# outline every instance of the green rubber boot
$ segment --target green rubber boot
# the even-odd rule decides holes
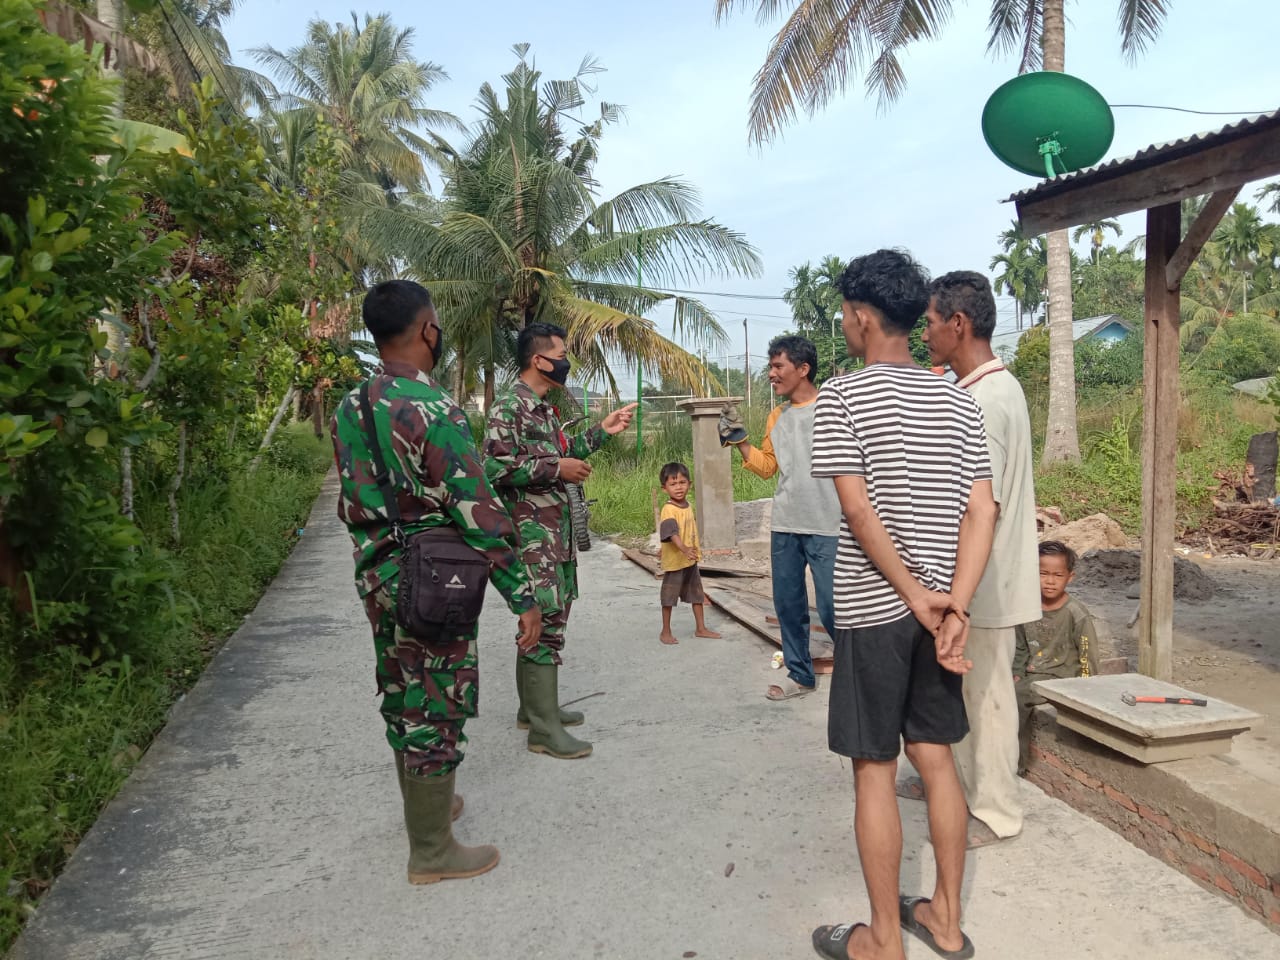
[[[403,799],[405,795],[405,784],[406,776],[404,760],[404,754],[400,751],[394,751],[399,787]],[[460,816],[464,807],[464,800],[462,795],[454,793],[452,804],[451,820],[456,821]]]
[[[468,847],[457,843],[452,834],[451,823],[454,793],[454,774],[426,777],[417,777],[406,773],[404,777],[404,814],[410,847],[408,867],[408,881],[412,884],[428,884],[447,879],[476,877],[494,868],[499,862],[499,851],[491,845]]]
[[[527,746],[531,752],[545,753],[559,759],[574,759],[588,756],[592,751],[592,744],[577,739],[565,731],[560,719],[558,699],[558,665],[525,662],[523,679],[524,697],[530,724]]]
[[[530,726],[529,720],[525,705],[524,684],[524,674],[527,661],[518,655],[516,669],[517,689],[520,703],[517,715],[517,728],[526,731]],[[561,726],[565,727],[581,725],[584,721],[584,714],[579,711],[566,710],[561,708],[559,712]]]

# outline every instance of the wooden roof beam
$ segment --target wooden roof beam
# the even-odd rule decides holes
[[[1219,192],[1280,174],[1280,125],[1272,125],[1226,142],[1198,150],[1192,149],[1167,159],[1149,164],[1118,165],[1113,176],[1106,176],[1107,171],[1084,175],[1078,184],[1068,178],[1058,190],[1054,180],[1045,183],[1043,196],[1030,196],[1016,202],[1019,218],[1026,233],[1037,235],[1101,219],[1175,203],[1189,197]]]
[[[1238,195],[1241,187],[1238,185],[1213,194],[1188,230],[1186,235],[1170,258],[1166,268],[1166,285],[1169,292],[1177,291],[1186,272],[1194,261]]]

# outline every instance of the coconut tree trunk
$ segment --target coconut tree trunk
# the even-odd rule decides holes
[[[288,408],[293,402],[297,392],[295,387],[291,385],[278,407],[260,444],[258,452],[250,463],[248,471],[251,475],[256,472],[265,453],[269,448],[275,433],[281,423]]]
[[[466,344],[461,342],[456,350],[455,361],[455,378],[454,401],[459,406],[465,408],[468,399],[465,391],[467,369]]]
[[[1047,264],[1049,300],[1048,319],[1050,338],[1049,393],[1048,420],[1042,462],[1046,464],[1062,461],[1078,461],[1080,457],[1077,427],[1072,320],[1073,316],[1069,233],[1065,229],[1049,234],[1047,240]],[[1044,66],[1047,71],[1065,71],[1065,25],[1063,0],[1045,0],[1043,19]]]
[[[124,20],[123,0],[97,0],[96,9],[98,20],[111,30],[113,40],[110,60],[104,64],[104,71],[108,76],[117,81],[112,109],[115,116],[123,116],[124,99],[123,78],[120,69],[121,45],[118,38],[122,32]]]
[[[172,544],[176,547],[180,545],[181,537],[180,518],[178,500],[178,496],[185,474],[187,446],[187,425],[184,421],[179,423],[178,436],[177,463],[168,494],[168,501],[170,509],[171,533]]]
[[[318,381],[312,391],[312,409],[313,431],[316,438],[321,440],[324,436],[325,404],[325,387]]]
[[[493,358],[489,357],[485,362],[484,377],[484,387],[483,412],[487,416],[495,399],[496,387],[495,379],[496,375],[495,366]]]
[[[132,447],[124,445],[121,450],[121,513],[130,520],[134,520],[134,486],[132,466]]]

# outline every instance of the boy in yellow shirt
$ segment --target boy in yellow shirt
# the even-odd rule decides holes
[[[705,598],[698,566],[700,551],[695,512],[686,499],[691,482],[688,467],[679,461],[663,465],[660,472],[660,482],[669,499],[661,510],[659,522],[659,537],[661,541],[660,563],[664,573],[661,591],[662,621],[661,642],[668,645],[679,643],[671,629],[671,614],[678,601],[682,600],[692,606],[695,620],[695,636],[703,638],[720,638],[720,634],[707,628],[704,619]]]

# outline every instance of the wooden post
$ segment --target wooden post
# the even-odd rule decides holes
[[[1180,284],[1168,284],[1167,268],[1180,243],[1180,204],[1172,203],[1148,210],[1146,239],[1144,375],[1141,591],[1139,614],[1139,672],[1165,681],[1172,680],[1173,551],[1176,511],[1176,459],[1178,407]]]

